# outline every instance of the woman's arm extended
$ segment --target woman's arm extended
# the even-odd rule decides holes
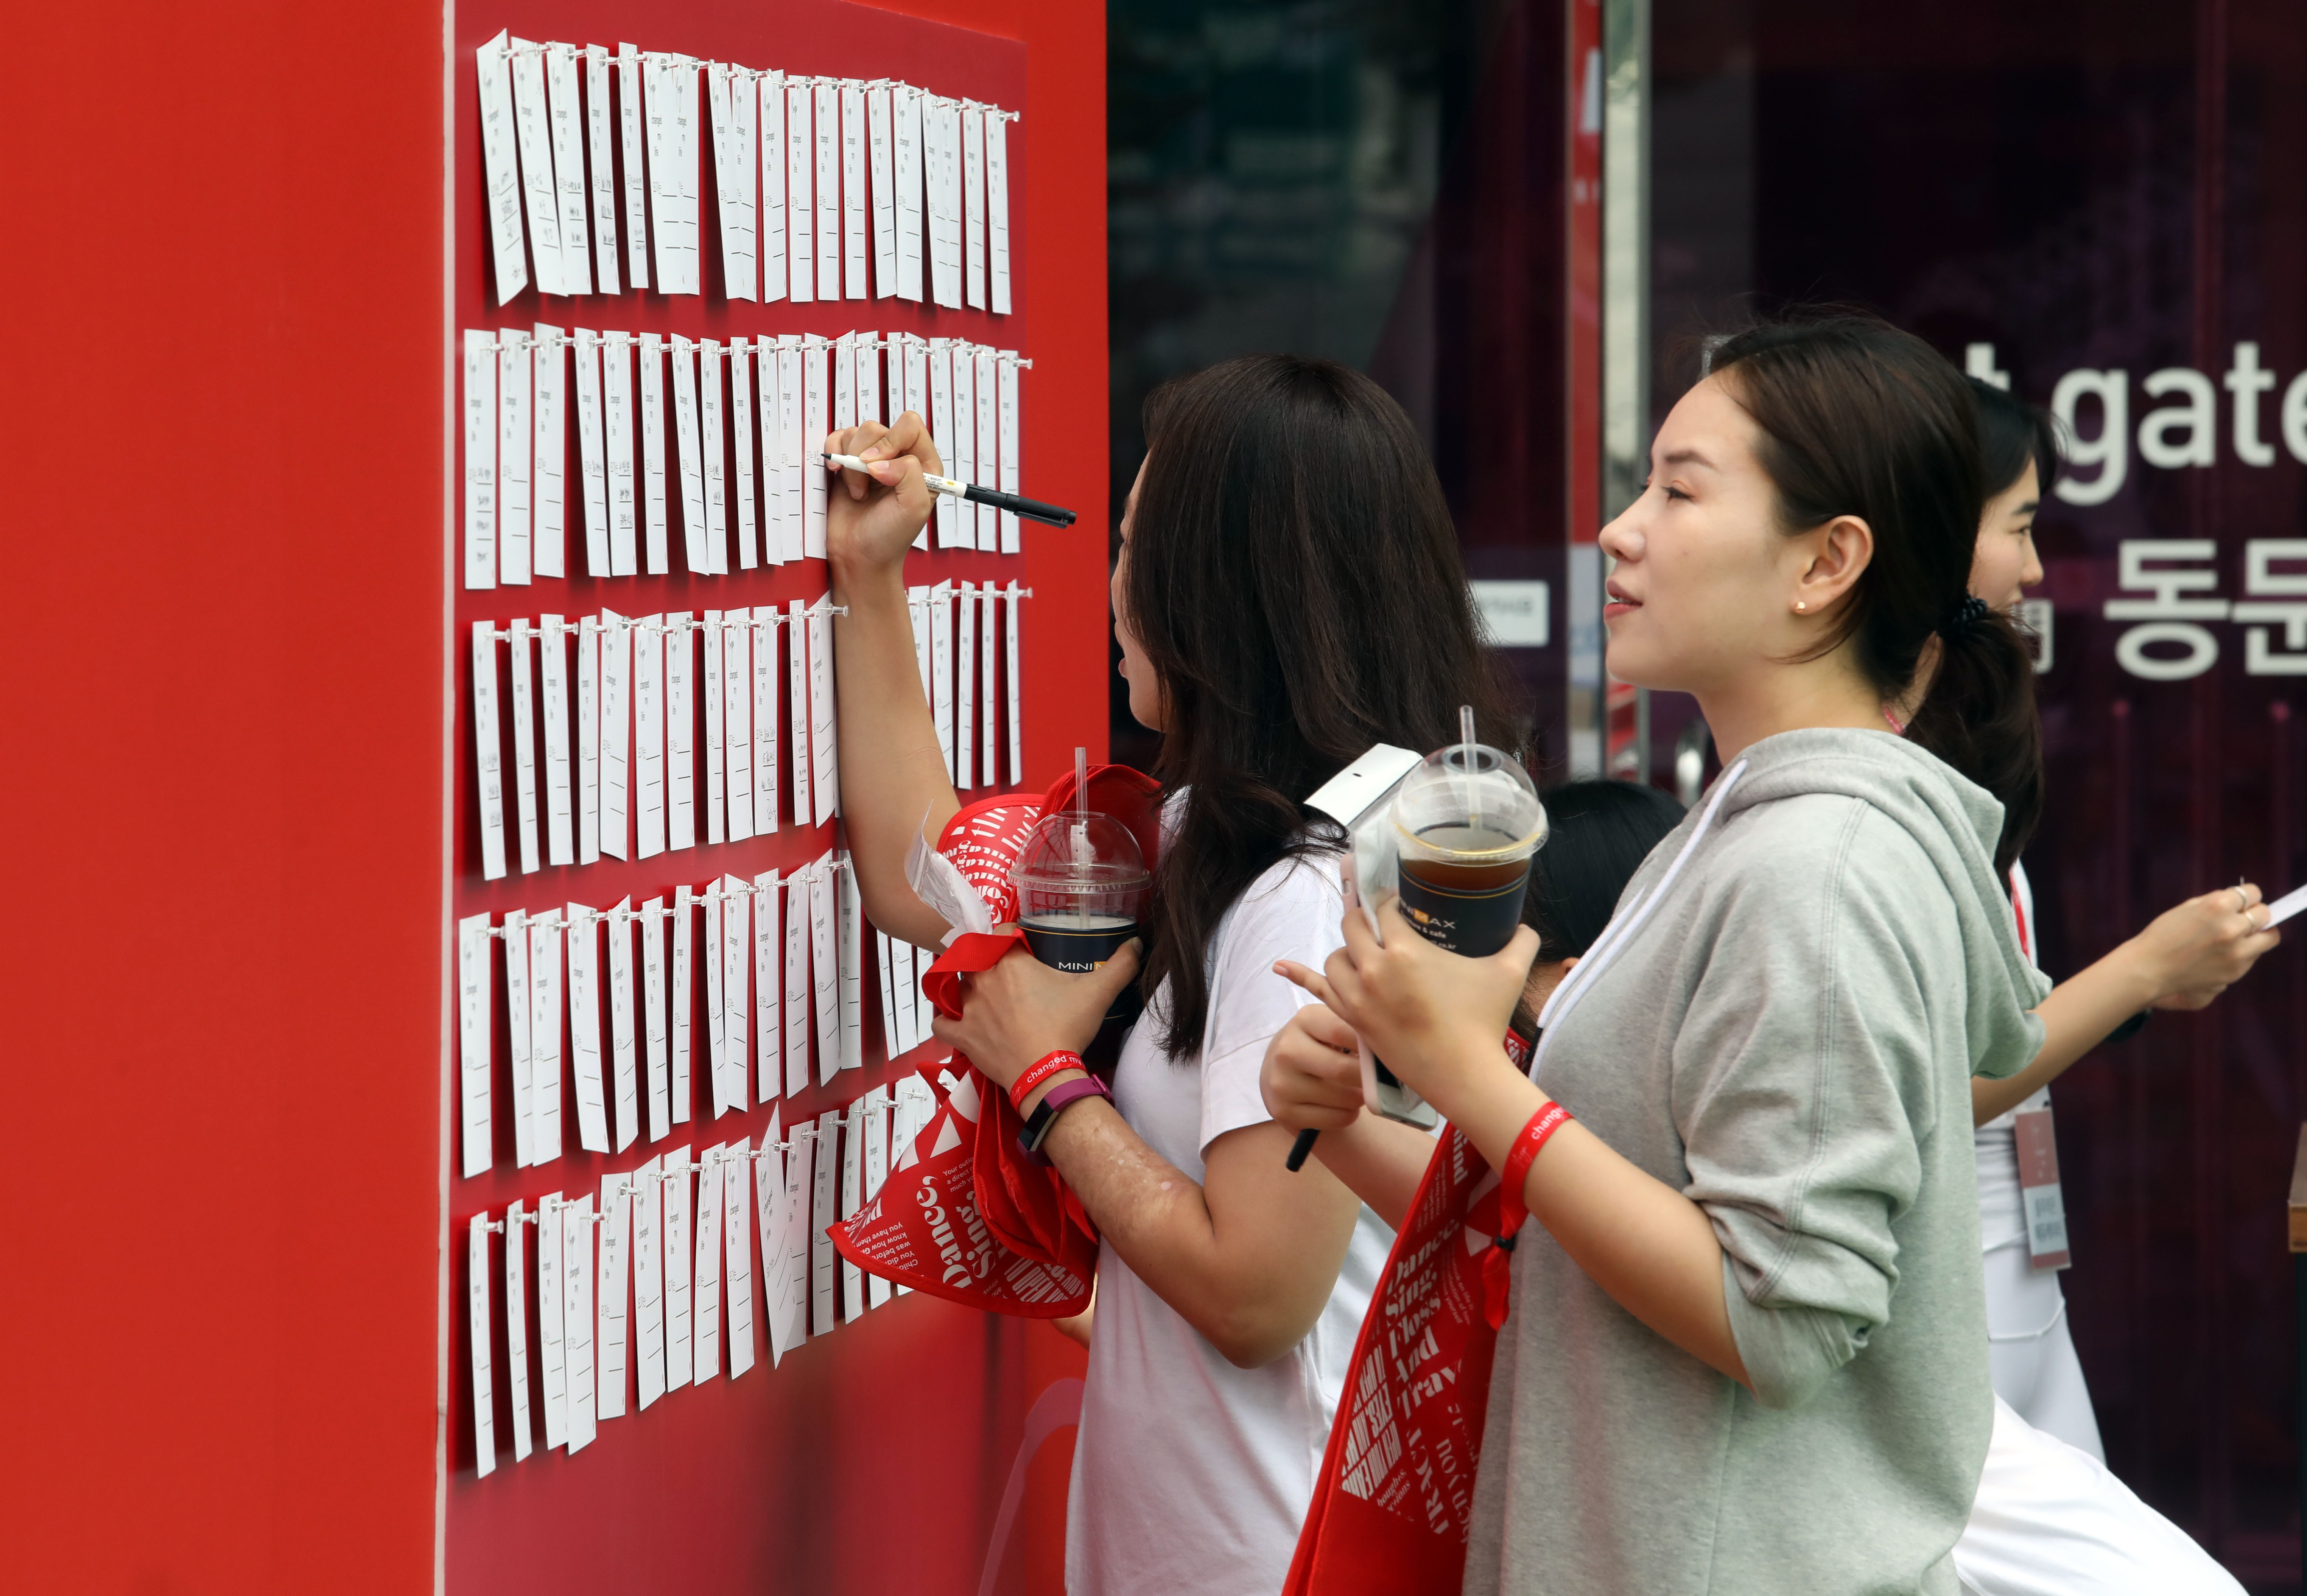
[[[1393,1069],[1466,1135],[1492,1168],[1503,1170],[1515,1139],[1549,1099],[1506,1059],[1499,1043],[1524,984],[1539,940],[1527,927],[1496,957],[1471,960],[1434,948],[1411,927],[1391,898],[1380,909],[1383,947],[1358,912],[1344,915],[1345,946],[1327,961],[1325,1002],[1376,1050]],[[1556,1132],[1531,1168],[1522,1190],[1529,1213],[1603,1291],[1665,1339],[1743,1385],[1752,1385],[1732,1330],[1724,1285],[1725,1255],[1706,1213],[1698,1204],[1640,1169],[1574,1120]]]
[[[910,889],[904,874],[909,843],[925,825],[932,841],[958,808],[931,710],[922,691],[903,571],[905,552],[930,515],[933,499],[922,479],[923,471],[942,472],[939,458],[919,415],[907,411],[892,428],[872,422],[831,435],[829,450],[857,455],[870,462],[870,475],[842,469],[828,489],[828,553],[833,603],[848,610],[834,619],[842,812],[862,905],[875,927],[925,948],[939,948],[949,927]]]
[[[2188,899],[2157,917],[2143,931],[2070,980],[2057,985],[2036,1011],[2045,1023],[2044,1045],[2028,1068],[2002,1080],[1973,1077],[1974,1124],[1984,1125],[2049,1085],[2132,1015],[2150,1007],[2193,1009],[2205,1007],[2280,940],[2279,931],[2259,929],[2266,915],[2258,887],[2247,883]]]
[[[1316,1157],[1393,1230],[1402,1228],[1437,1144],[1426,1131],[1364,1111],[1355,1033],[1320,1002],[1302,1007],[1269,1044],[1261,1074],[1261,1093],[1268,1112],[1288,1130],[1318,1129]],[[1274,972],[1318,994],[1325,990],[1319,974],[1289,960],[1276,963]]]
[[[1235,1365],[1248,1369],[1274,1360],[1305,1337],[1328,1300],[1359,1211],[1354,1194],[1321,1169],[1286,1170],[1291,1132],[1275,1122],[1243,1127],[1220,1136],[1204,1151],[1205,1180],[1197,1184],[1136,1135],[1107,1101],[1091,1098],[1066,1109],[1042,1145],[1114,1250],[1148,1286]],[[965,1017],[934,1022],[935,1034],[964,1054],[1001,1088],[1052,1050],[1086,1046],[1112,1000],[1137,970],[1135,943],[1094,974],[1073,976],[1044,966],[1021,950],[968,981]],[[1024,1105],[1029,1113],[1049,1089],[1078,1075],[1070,1070],[1038,1090]]]

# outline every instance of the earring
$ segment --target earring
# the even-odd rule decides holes
[[[1793,607],[1797,614],[1806,613],[1806,605],[1805,601],[1797,600]]]

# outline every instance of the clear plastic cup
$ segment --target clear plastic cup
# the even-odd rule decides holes
[[[1479,958],[1497,952],[1512,940],[1520,919],[1531,858],[1547,836],[1547,814],[1529,777],[1519,763],[1497,749],[1468,741],[1438,749],[1405,779],[1392,805],[1402,915],[1429,940],[1452,952]]]
[[[1068,810],[1045,814],[1029,832],[1009,879],[1017,890],[1019,923],[1034,955],[1051,967],[1079,974],[1094,970],[1138,934],[1151,879],[1133,834],[1117,819],[1100,812]]]

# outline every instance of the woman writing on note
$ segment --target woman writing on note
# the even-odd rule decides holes
[[[1328,363],[1270,355],[1232,361],[1159,390],[1147,405],[1148,454],[1125,514],[1111,594],[1132,714],[1163,737],[1157,771],[1168,790],[1142,965],[1150,1002],[1123,1044],[1111,1093],[1066,1107],[1042,1146],[1102,1233],[1088,1371],[1068,1512],[1068,1586],[1072,1592],[1271,1596],[1286,1572],[1358,1326],[1390,1240],[1385,1228],[1334,1178],[1284,1169],[1291,1134],[1271,1120],[1257,1089],[1266,1044],[1304,1000],[1272,970],[1277,958],[1316,963],[1336,946],[1341,895],[1334,831],[1308,822],[1298,802],[1377,741],[1423,749],[1448,739],[1458,704],[1475,703],[1488,735],[1507,742],[1441,491],[1408,418],[1368,380]],[[849,607],[836,631],[845,813],[866,911],[884,931],[935,948],[949,929],[906,887],[902,862],[926,809],[932,836],[957,809],[917,670],[900,566],[931,506],[920,478],[939,459],[917,416],[835,435],[831,450],[864,459],[832,491],[828,537],[835,602]],[[1002,1087],[1053,1050],[1083,1048],[1139,961],[1127,951],[1093,975],[1066,975],[1016,954],[969,982],[965,1017],[936,1030]]]

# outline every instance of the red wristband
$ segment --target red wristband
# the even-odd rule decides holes
[[[1025,1101],[1030,1095],[1054,1077],[1068,1070],[1085,1070],[1085,1066],[1078,1054],[1068,1050],[1057,1050],[1046,1055],[1026,1068],[1009,1087],[1009,1094],[1013,1103],[1022,1114]]]
[[[1499,1194],[1500,1223],[1497,1240],[1483,1261],[1487,1317],[1493,1330],[1503,1326],[1508,1314],[1509,1258],[1516,1234],[1528,1215],[1523,1195],[1528,1175],[1535,1158],[1553,1135],[1574,1117],[1557,1102],[1548,1102],[1526,1123],[1507,1154]]]

